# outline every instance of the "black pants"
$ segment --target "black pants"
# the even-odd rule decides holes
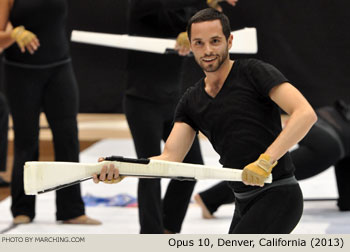
[[[227,182],[225,181],[224,181],[217,184],[204,191],[199,193],[200,196],[203,202],[206,206],[210,213],[212,214],[217,211],[217,210],[221,205],[233,203],[235,199],[232,189],[229,187]]]
[[[138,195],[139,219],[141,228],[140,233],[164,233],[164,229],[177,233],[180,232],[182,223],[185,216],[192,193],[195,185],[195,181],[183,181],[171,180],[169,184],[163,202],[161,199],[161,190],[160,179],[140,179],[138,186]],[[166,104],[160,104],[130,96],[126,96],[124,102],[124,108],[127,119],[133,138],[138,158],[146,158],[161,154],[161,140],[166,140],[173,126],[173,118],[176,102],[170,102]],[[184,161],[188,163],[203,164],[198,139],[196,139],[192,147]]]
[[[7,154],[7,150],[8,146],[7,147],[8,137],[8,118],[9,112],[5,97],[1,92],[0,95],[0,171],[5,171],[6,169]]]
[[[28,196],[24,194],[23,181],[23,166],[26,161],[33,161],[38,160],[39,140],[39,118],[41,111],[45,112],[50,127],[53,135],[53,139],[56,161],[64,161],[79,162],[79,147],[77,123],[76,118],[78,110],[78,90],[71,63],[66,64],[54,67],[42,69],[19,67],[5,64],[5,84],[11,113],[13,118],[15,138],[14,145],[14,160],[12,176],[12,184],[11,188],[12,202],[11,208],[13,216],[22,215],[28,215],[32,220],[35,216],[35,196]],[[84,203],[82,201],[79,184],[57,191],[56,196],[57,211],[56,216],[57,220],[64,220],[76,217],[84,214]]]
[[[283,185],[270,188],[254,196],[243,198],[236,197],[235,210],[229,232],[231,234],[286,234],[291,233],[301,218],[303,210],[303,198],[302,193],[298,184],[293,184],[289,185]]]
[[[338,206],[340,210],[345,211],[350,210],[350,186],[349,182],[350,174],[350,157],[348,153],[345,153],[346,157],[342,157],[338,141],[317,123],[312,128],[304,139],[299,144],[299,148],[291,152],[292,159],[296,168],[295,175],[298,180],[307,179],[320,173],[327,169],[334,164],[339,198],[338,199]]]
[[[341,159],[341,154],[339,145],[336,139],[332,135],[327,132],[324,127],[320,127],[319,122],[317,122],[308,133],[299,143],[299,147],[291,152],[291,156],[296,169],[295,174],[297,180],[301,180],[309,178],[318,174],[329,168],[337,163],[337,161]]]
[[[350,157],[348,156],[347,156],[336,163],[335,168],[335,172],[337,183],[338,192],[339,196],[337,204],[338,204],[339,210],[344,211],[349,211],[350,209],[350,186],[349,182],[350,174]]]

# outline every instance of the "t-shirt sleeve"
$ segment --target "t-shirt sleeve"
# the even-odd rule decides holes
[[[189,125],[190,126],[198,133],[198,128],[192,119],[191,119],[189,102],[190,100],[190,87],[184,94],[177,105],[175,112],[174,121],[175,122],[183,122]]]
[[[270,64],[263,62],[259,60],[253,60],[250,64],[249,70],[249,74],[252,79],[253,79],[253,83],[260,94],[264,96],[268,96],[270,91],[273,87],[277,86],[285,82],[289,82],[289,80],[275,67]]]

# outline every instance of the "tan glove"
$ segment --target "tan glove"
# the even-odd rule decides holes
[[[114,179],[110,180],[106,179],[103,181],[101,181],[107,184],[113,184],[121,182],[125,177],[126,176],[120,176],[116,179]]]
[[[246,184],[263,186],[264,184],[265,179],[271,174],[273,167],[277,166],[277,160],[273,163],[271,163],[271,157],[267,154],[261,154],[257,161],[254,162],[244,167],[242,175],[242,181]]]
[[[178,36],[176,40],[176,41],[179,46],[185,47],[189,49],[190,49],[190,43],[187,32],[181,32]]]
[[[104,165],[101,170],[101,174],[97,176],[96,175],[95,173],[94,178],[94,182],[96,183],[100,182],[100,175],[105,176],[105,179],[101,181],[107,184],[113,184],[118,183],[123,180],[126,176],[119,176],[116,178],[114,178],[115,176],[116,167],[112,164],[108,165]],[[98,162],[101,162],[105,160],[102,156],[98,160]],[[107,179],[109,175],[111,179]],[[119,172],[118,173],[119,175]]]
[[[16,42],[21,49],[22,49],[25,47],[35,39],[36,39],[36,35],[33,33],[27,30],[26,30],[24,26],[19,26],[15,28],[14,28],[11,33],[11,37],[16,40]]]
[[[177,36],[175,50],[177,50],[179,54],[179,55],[184,56],[188,55],[190,52],[190,43],[187,32],[182,32]]]
[[[219,6],[219,2],[223,1],[221,0],[207,0],[207,5],[210,7],[215,9],[219,11],[222,11],[222,9],[220,5]]]

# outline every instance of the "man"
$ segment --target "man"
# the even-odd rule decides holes
[[[206,76],[194,86],[188,89],[178,104],[174,127],[167,141],[162,154],[152,159],[181,162],[189,149],[198,130],[206,135],[220,156],[220,163],[226,167],[243,168],[242,178],[243,182],[233,182],[229,184],[234,191],[236,199],[235,211],[229,233],[290,233],[300,220],[303,208],[303,202],[301,190],[293,174],[294,168],[287,150],[294,145],[304,137],[316,120],[317,116],[310,105],[297,89],[292,86],[288,81],[277,69],[270,65],[254,59],[231,61],[227,54],[232,45],[233,37],[230,33],[230,26],[228,18],[223,14],[213,9],[205,9],[196,13],[190,20],[187,29],[192,51],[197,62],[203,70]],[[118,173],[116,168],[111,165],[102,169],[99,179],[94,175],[94,181],[116,178]],[[279,107],[290,115],[289,124],[281,130]],[[269,185],[264,185],[264,180],[272,171],[274,182]]]

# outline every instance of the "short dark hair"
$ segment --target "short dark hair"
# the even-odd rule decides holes
[[[203,22],[216,20],[220,20],[222,26],[223,32],[227,40],[229,38],[231,30],[230,27],[230,22],[227,16],[221,12],[218,11],[212,8],[207,8],[197,12],[194,16],[192,16],[188,22],[187,29],[188,38],[191,40],[191,28],[193,23],[198,23]]]

